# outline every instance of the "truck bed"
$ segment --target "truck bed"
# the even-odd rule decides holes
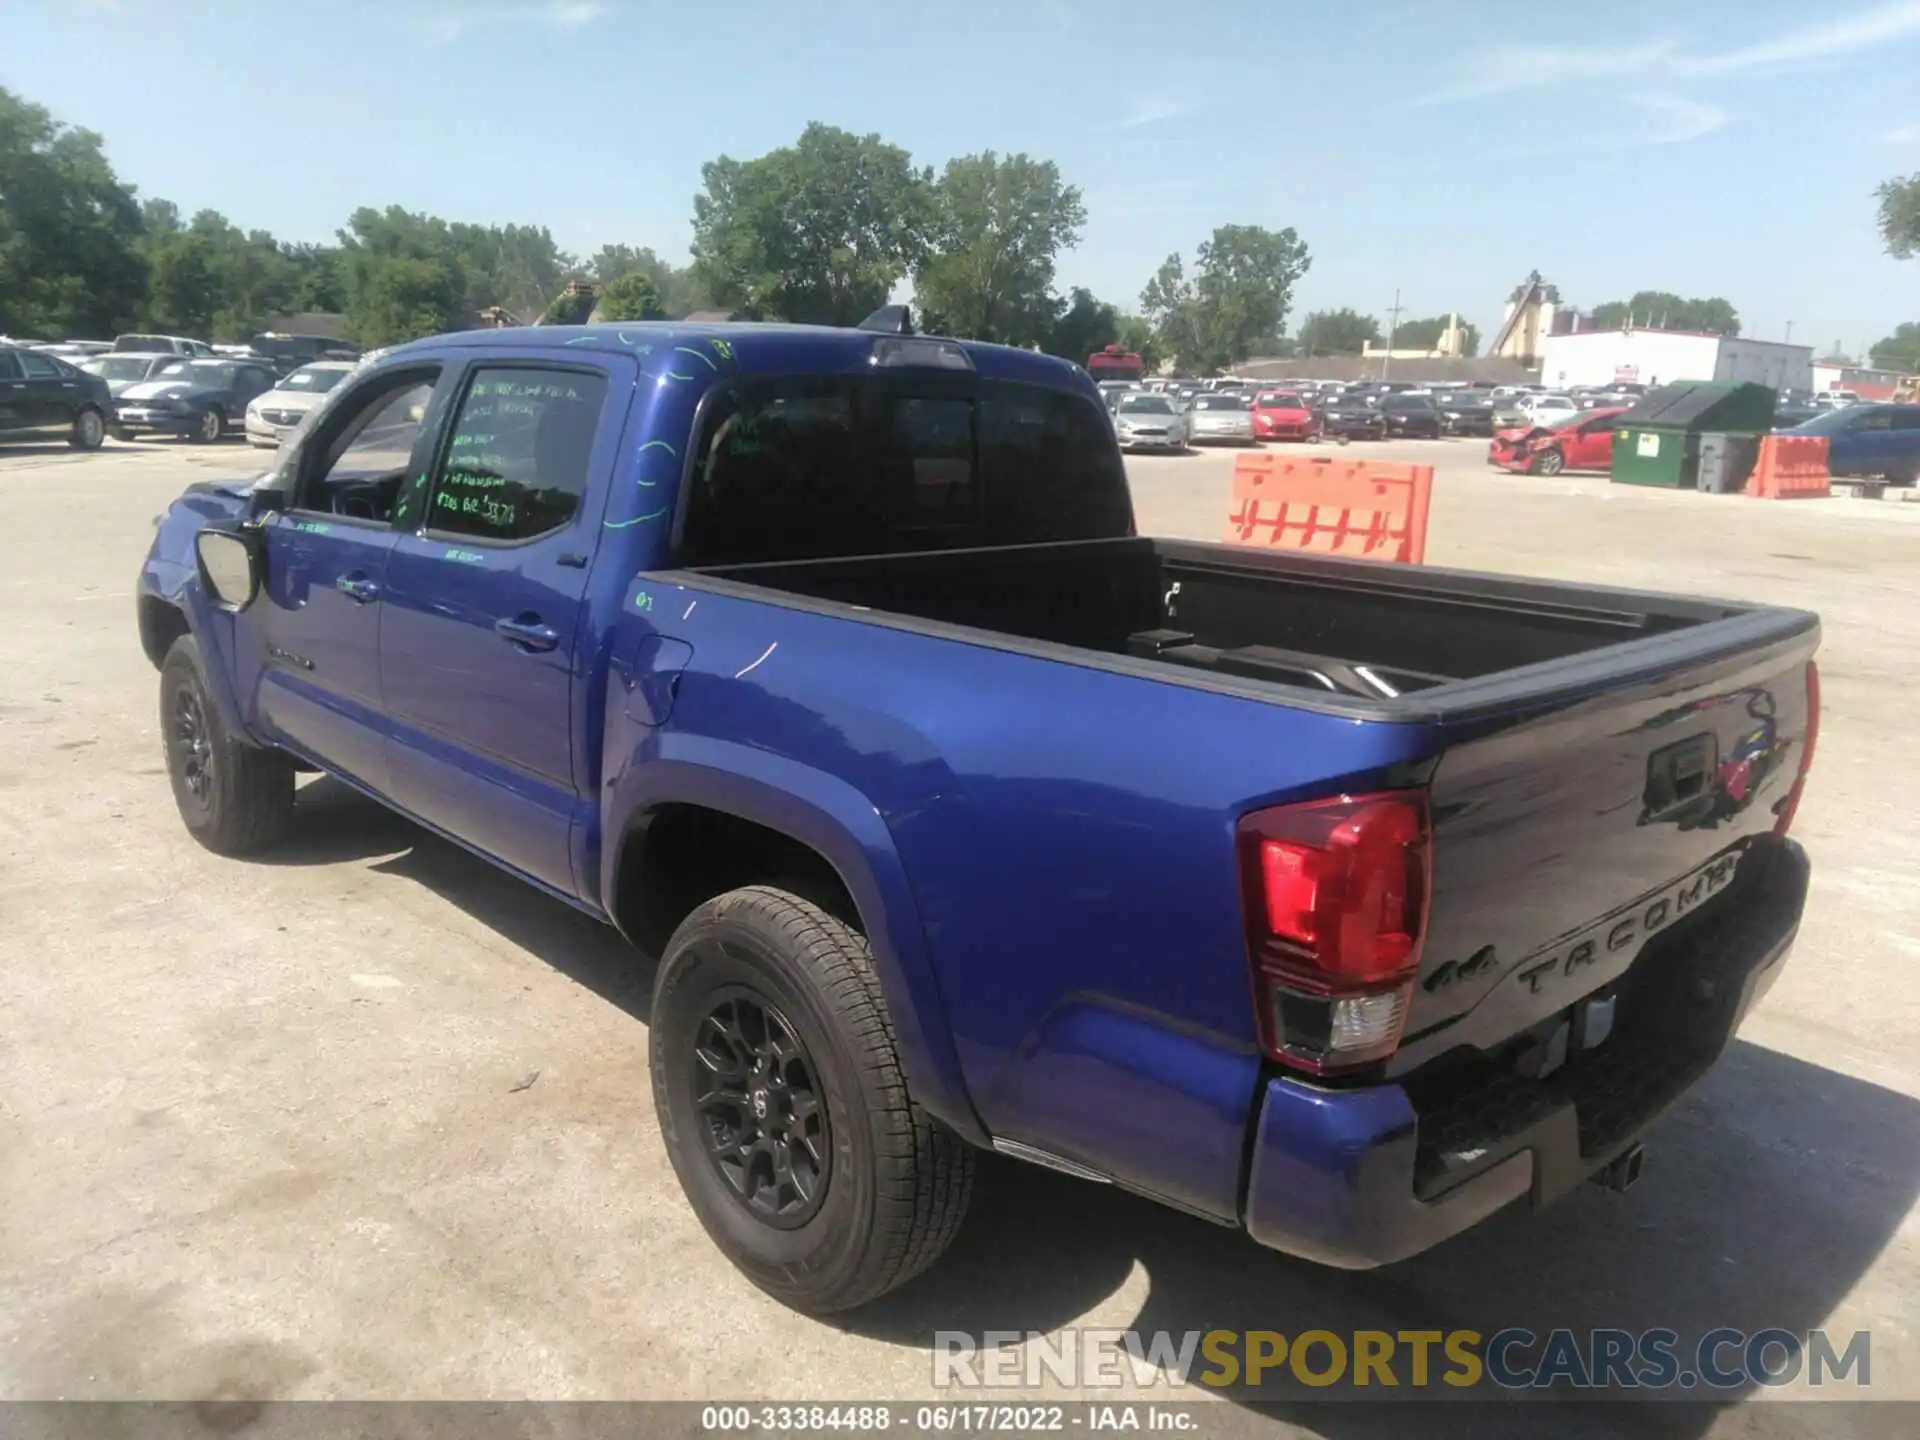
[[[1358,709],[1387,718],[1431,718],[1519,698],[1507,681],[1515,671],[1558,663],[1553,673],[1530,675],[1529,692],[1619,677],[1618,663],[1699,662],[1718,649],[1730,653],[1811,627],[1814,617],[1718,602],[1597,588],[1142,537],[709,567],[691,572],[712,581],[770,589],[801,600],[861,608],[883,623],[891,617],[973,630],[1145,664],[1165,679],[1188,678],[1226,685],[1289,686],[1291,703]]]

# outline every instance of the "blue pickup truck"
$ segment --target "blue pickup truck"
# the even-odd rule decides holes
[[[1908,403],[1853,404],[1834,408],[1785,430],[1780,433],[1825,437],[1828,441],[1828,469],[1835,478],[1877,478],[1896,485],[1910,486],[1920,481],[1920,405]]]
[[[1097,388],[1078,366],[1019,350],[926,337],[892,311],[856,329],[668,324],[517,329],[442,336],[385,351],[333,390],[256,481],[191,485],[162,518],[138,585],[139,638],[158,672],[167,768],[187,831],[221,855],[255,853],[300,821],[297,776],[325,771],[620,931],[659,963],[649,1024],[653,1102],[679,1182],[713,1240],[753,1281],[795,1307],[824,1313],[866,1303],[933,1263],[961,1224],[981,1149],[1139,1192],[1298,1256],[1358,1269],[1408,1257],[1519,1199],[1543,1205],[1591,1178],[1621,1189],[1639,1174],[1641,1131],[1707,1069],[1782,966],[1801,917],[1809,863],[1787,834],[1815,746],[1818,620],[1807,612],[1143,537]]]

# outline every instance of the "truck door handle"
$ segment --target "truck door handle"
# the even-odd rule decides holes
[[[379,586],[364,574],[350,573],[337,576],[335,583],[337,589],[358,603],[363,604],[373,601],[379,594]]]
[[[559,638],[558,632],[536,615],[531,613],[512,618],[504,618],[496,622],[494,628],[497,634],[511,643],[530,652],[550,651],[556,648]]]

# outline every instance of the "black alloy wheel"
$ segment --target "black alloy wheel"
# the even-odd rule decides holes
[[[833,1154],[827,1109],[817,1067],[796,1029],[775,1005],[751,989],[737,987],[724,992],[698,1027],[688,1078],[710,1160],[736,1199],[760,1221],[783,1230],[802,1226],[818,1212],[831,1182]]]

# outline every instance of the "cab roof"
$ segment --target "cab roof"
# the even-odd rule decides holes
[[[869,370],[877,346],[928,341],[963,355],[979,376],[1096,394],[1091,378],[1074,362],[1012,347],[929,335],[898,336],[862,329],[782,323],[656,321],[572,326],[529,326],[465,331],[435,336],[394,347],[383,359],[442,352],[449,348],[518,351],[581,351],[631,354],[651,363],[656,355],[670,365],[682,362],[692,370],[740,373],[849,373]]]

